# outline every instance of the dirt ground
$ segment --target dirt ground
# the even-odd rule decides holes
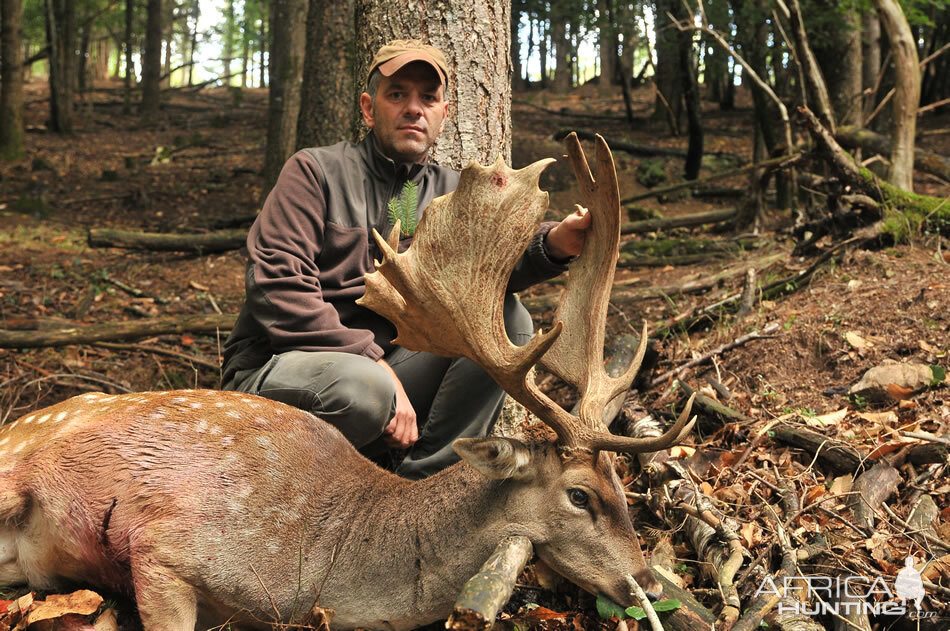
[[[242,304],[244,257],[240,251],[204,256],[89,248],[86,230],[107,227],[164,232],[207,232],[254,213],[260,205],[267,96],[263,90],[244,90],[240,99],[225,90],[176,91],[158,121],[147,126],[123,114],[119,86],[103,85],[83,103],[75,135],[66,138],[45,131],[45,86],[33,82],[27,89],[28,156],[0,173],[0,329],[26,330],[190,314],[236,313]],[[745,416],[742,420],[704,421],[694,443],[712,464],[706,474],[711,493],[750,529],[742,532],[754,557],[767,544],[770,520],[762,509],[771,492],[745,472],[783,471],[802,496],[830,486],[835,476],[804,451],[773,440],[767,429],[778,421],[819,431],[831,439],[847,441],[865,457],[886,445],[887,452],[912,444],[900,430],[950,436],[950,401],[945,384],[877,401],[847,395],[847,389],[869,369],[889,360],[947,367],[950,347],[950,240],[919,233],[910,242],[868,250],[844,249],[814,273],[809,282],[759,304],[744,318],[718,313],[686,331],[671,329],[658,339],[654,377],[748,333],[776,325],[770,336],[746,342],[679,376]],[[166,335],[109,346],[95,345],[0,350],[0,424],[87,390],[118,392],[191,387],[218,387],[221,335],[194,334]],[[513,166],[564,153],[551,135],[555,129],[578,128],[649,145],[685,148],[686,138],[670,136],[663,125],[647,120],[653,93],[645,87],[636,91],[637,124],[631,129],[624,121],[562,116],[538,109],[621,115],[621,98],[601,99],[592,85],[561,97],[542,92],[517,93],[515,97]],[[795,257],[789,212],[769,211],[765,228],[749,251],[731,252],[692,265],[629,267],[617,272],[628,290],[681,285],[770,254],[780,255],[757,271],[762,284],[789,277],[813,264],[815,257]],[[888,519],[887,542],[853,537],[846,525],[818,512],[803,511],[794,534],[801,540],[815,530],[830,530],[849,540],[834,549],[834,559],[853,554],[870,567],[893,578],[908,552],[927,559],[948,554],[949,549],[927,548]],[[609,310],[610,335],[637,332],[645,319],[655,332],[675,318],[740,291],[744,274],[734,274],[701,293],[676,292],[618,303]],[[617,628],[617,621],[598,622],[592,601],[567,592],[556,598],[529,593],[521,598],[566,613],[560,617],[532,614],[533,607],[512,608],[512,628]],[[706,150],[729,153],[744,163],[752,159],[751,101],[741,94],[737,111],[723,112],[705,102]],[[927,468],[911,466],[892,507],[906,517],[913,491],[929,492],[942,513],[933,526],[944,541],[950,540],[950,489],[945,462],[921,482],[909,481]],[[637,202],[643,207],[668,217],[734,206],[738,199],[679,196]],[[686,588],[698,588],[703,603],[716,610],[720,602],[691,550],[676,539],[675,553]],[[569,169],[563,160],[549,170],[541,185],[551,191],[552,217],[567,212],[577,199]],[[950,115],[921,117],[919,146],[950,156]],[[660,414],[680,397],[669,378],[640,392],[637,406]],[[622,197],[647,190],[636,178],[644,159],[616,151]],[[661,519],[643,509],[644,545],[649,550],[671,535]],[[636,239],[703,237],[734,244],[738,233],[705,233],[700,229],[676,229],[663,235],[643,234]],[[933,593],[930,608],[941,616],[919,628],[950,629],[947,593]],[[950,198],[950,184],[924,175],[916,180],[917,192]],[[562,383],[542,374],[543,386],[567,406],[575,397]],[[678,159],[659,163],[669,179],[678,182],[682,167]],[[557,285],[545,284],[525,292],[525,299],[557,292]],[[718,184],[742,189],[748,180],[739,177]],[[550,326],[551,312],[535,314],[539,326]],[[749,449],[740,470],[729,467]],[[114,281],[143,292],[134,297]],[[878,619],[879,628],[906,628]],[[740,590],[745,599],[755,591],[745,584]],[[947,589],[950,576],[933,578]],[[718,393],[705,377],[724,387]]]

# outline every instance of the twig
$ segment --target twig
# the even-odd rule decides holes
[[[902,431],[900,435],[907,437],[941,444],[950,445],[950,438],[940,437],[925,433]]]
[[[653,631],[664,631],[661,623],[649,599],[632,575],[627,575],[626,580],[632,594],[636,597],[640,604],[641,608],[645,611]]]
[[[140,351],[163,355],[180,359],[191,364],[196,364],[216,371],[221,367],[216,363],[174,350],[156,346],[152,346],[144,344],[126,344],[107,342],[94,342],[94,346],[117,350]]]
[[[103,278],[104,280],[131,295],[141,298],[152,298],[156,303],[163,304],[168,304],[170,300],[156,296],[148,294],[123,282],[104,274]]]
[[[892,518],[904,527],[911,531],[913,531],[928,542],[944,549],[950,551],[950,544],[928,533],[916,529],[910,524],[901,518],[895,513],[891,509],[887,504],[882,502],[881,506]],[[908,533],[902,533],[909,538],[911,539],[909,531]]]
[[[688,369],[705,362],[727,351],[742,345],[752,340],[775,337],[777,337],[769,334],[778,329],[778,323],[771,323],[760,331],[756,331],[738,338],[729,343],[723,344],[711,351],[699,357],[694,359],[679,367],[668,371],[655,378],[651,383],[651,387],[656,387],[675,374],[678,378]]]

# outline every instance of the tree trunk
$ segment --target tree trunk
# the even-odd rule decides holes
[[[359,0],[357,7],[357,77],[364,77],[372,56],[380,45],[396,37],[413,37],[429,41],[446,55],[449,73],[449,89],[445,98],[453,105],[453,115],[446,122],[444,131],[433,150],[432,161],[444,166],[460,168],[472,158],[483,164],[492,163],[499,155],[508,163],[511,158],[511,67],[509,58],[510,42],[510,0],[454,0],[442,3],[427,3],[422,13],[413,7],[420,6],[413,0]]]
[[[613,13],[612,0],[598,0],[597,5],[600,18],[599,23],[599,52],[600,68],[599,91],[602,96],[611,95],[616,76],[616,72],[618,38],[615,26],[608,17]]]
[[[806,17],[806,23],[811,34],[812,47],[829,91],[832,108],[838,125],[861,125],[862,121],[862,73],[861,20],[857,10],[834,3],[830,0],[820,0],[818,5],[822,9],[816,13],[833,18],[822,17],[820,26],[812,26],[810,18]]]
[[[163,56],[162,71],[160,77],[160,87],[168,87],[170,83],[172,48],[172,43],[173,32],[170,27],[168,35],[163,44],[164,55]]]
[[[520,81],[522,73],[521,53],[519,31],[525,0],[512,0],[510,27],[510,54],[512,66],[512,81]]]
[[[863,102],[863,114],[862,123],[872,112],[876,104],[876,91],[878,76],[881,70],[881,36],[880,21],[876,7],[868,7],[862,15],[862,89],[868,93]]]
[[[145,42],[142,65],[142,88],[143,92],[141,108],[141,113],[146,120],[152,118],[158,113],[160,105],[160,86],[162,42],[162,0],[147,0],[147,13]]]
[[[528,12],[528,20],[529,26],[527,42],[527,52],[525,58],[526,60],[530,60],[532,58],[536,44],[535,33],[536,25],[536,21]],[[527,61],[522,67],[523,73],[523,85],[526,89],[530,87],[530,79]]]
[[[193,0],[192,17],[192,24],[189,51],[188,66],[188,75],[187,86],[193,86],[193,72],[195,61],[194,57],[196,52],[198,31],[198,25],[200,14],[200,0]]]
[[[680,120],[683,109],[683,98],[682,83],[679,78],[681,65],[680,58],[679,32],[671,26],[669,14],[679,21],[685,17],[682,3],[677,0],[655,0],[656,30],[656,59],[655,78],[657,93],[653,115],[655,119],[666,121],[672,134],[680,135]]]
[[[790,6],[791,12],[791,34],[794,41],[803,70],[810,100],[822,123],[834,133],[836,123],[827,86],[816,58],[810,46],[805,28],[804,20],[798,0],[791,0]]]
[[[274,184],[284,163],[295,149],[297,122],[300,109],[301,82],[306,44],[305,38],[308,7],[308,0],[273,0],[273,21],[269,75],[270,88],[267,139],[264,174],[266,194]]]
[[[552,11],[551,20],[551,30],[556,62],[552,89],[558,93],[567,93],[571,87],[572,68],[571,59],[571,45],[567,27],[567,18]]]
[[[679,52],[680,64],[679,80],[681,81],[687,115],[688,127],[688,145],[684,176],[688,180],[695,180],[699,175],[703,151],[703,130],[701,118],[701,104],[699,94],[699,89],[691,53],[692,47],[692,31],[678,32],[680,40],[680,48]]]
[[[297,148],[327,145],[354,138],[359,127],[355,125],[354,112],[358,111],[358,96],[365,88],[365,77],[355,75],[356,57],[355,0],[310,0],[306,26],[306,50],[296,144]]]
[[[548,72],[548,68],[547,64],[549,51],[549,29],[546,22],[539,19],[539,27],[540,31],[539,36],[540,85],[542,89],[546,89],[549,83]]]
[[[235,13],[234,4],[234,0],[227,0],[224,13],[225,21],[223,39],[224,38],[222,55],[224,68],[224,74],[226,85],[231,85],[231,65],[234,46]]]
[[[0,0],[0,74],[0,161],[11,161],[20,159],[24,156],[23,87],[23,52],[21,35],[22,29],[22,0]]]
[[[92,25],[88,22],[82,26],[76,75],[78,92],[81,100],[87,88],[89,51],[90,45],[90,32]]]
[[[888,180],[892,184],[909,192],[913,192],[913,168],[917,113],[920,97],[920,79],[919,62],[915,42],[907,21],[900,6],[896,0],[874,0],[882,20],[893,54],[896,72],[896,89],[894,99],[893,121],[891,137],[892,141],[891,163]]]
[[[73,61],[75,57],[72,53],[74,46],[74,0],[46,0],[47,36],[50,48],[49,61],[50,109],[51,130],[66,134],[73,132]]]
[[[250,38],[248,32],[249,25],[245,14],[245,16],[242,22],[242,44],[241,83],[241,88],[248,88],[248,73],[250,53]]]
[[[131,114],[131,89],[135,76],[132,51],[134,33],[133,26],[134,0],[125,0],[125,36],[124,41],[125,63],[125,72],[123,98],[124,101],[123,110],[125,114]]]
[[[267,87],[267,78],[269,74],[269,70],[270,60],[269,56],[270,48],[270,34],[272,31],[274,8],[274,2],[268,2],[266,5],[266,14],[261,18],[260,51],[259,87]]]

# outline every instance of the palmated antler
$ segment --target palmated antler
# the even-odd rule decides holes
[[[548,195],[537,187],[540,174],[553,160],[542,160],[517,171],[509,168],[499,159],[490,168],[471,162],[462,172],[456,191],[431,201],[417,227],[413,244],[403,254],[373,231],[384,256],[375,273],[365,275],[366,293],[358,302],[394,322],[399,333],[394,342],[406,348],[452,357],[465,356],[479,364],[501,387],[554,430],[566,448],[614,449],[632,452],[662,450],[677,441],[686,423],[686,413],[663,437],[634,439],[610,435],[601,423],[602,407],[614,396],[629,387],[645,351],[645,331],[634,363],[624,376],[613,381],[592,371],[586,378],[575,372],[594,362],[601,373],[606,300],[612,280],[619,238],[619,199],[612,159],[604,141],[598,138],[598,174],[610,172],[607,185],[594,183],[575,135],[570,136],[568,150],[592,213],[593,227],[581,256],[573,264],[559,318],[550,332],[537,334],[527,345],[518,348],[507,339],[503,316],[504,296],[509,277],[539,225],[548,204]],[[561,349],[547,366],[581,390],[584,423],[551,400],[527,376],[530,369],[554,344]],[[601,190],[612,182],[613,192],[610,200],[600,201]],[[604,289],[585,291],[576,286],[591,282]],[[591,315],[596,322],[593,340],[587,338]],[[602,298],[604,303],[597,307],[590,301]],[[609,240],[605,254],[603,239]],[[557,340],[564,330],[564,341]]]

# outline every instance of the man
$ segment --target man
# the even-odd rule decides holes
[[[415,40],[396,40],[380,48],[371,65],[366,92],[360,96],[360,108],[370,132],[360,144],[343,142],[332,146],[302,150],[288,160],[248,236],[249,263],[246,273],[246,302],[224,349],[223,387],[266,396],[309,411],[337,427],[353,444],[371,456],[388,446],[408,449],[396,472],[411,479],[427,476],[458,460],[450,445],[456,438],[484,435],[499,414],[505,393],[471,360],[443,358],[394,346],[395,328],[384,318],[354,303],[364,292],[363,273],[374,271],[373,260],[381,258],[371,230],[387,236],[390,231],[389,202],[399,198],[407,184],[415,191],[417,215],[436,197],[455,190],[459,172],[428,163],[429,151],[444,128],[448,105],[444,97],[448,71],[442,52]],[[569,259],[579,253],[591,218],[578,212],[558,224],[546,223],[538,231],[511,277],[510,293],[561,273]],[[509,293],[505,302],[505,324],[511,341],[524,345],[532,335],[532,322],[523,306]],[[399,243],[402,251],[412,242],[409,235]]]

